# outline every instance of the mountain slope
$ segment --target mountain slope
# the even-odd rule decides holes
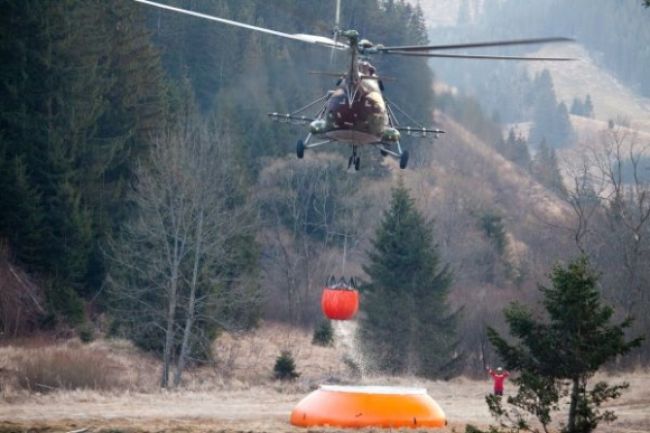
[[[530,63],[526,64],[530,72],[536,73],[546,68],[550,71],[558,99],[564,101],[569,107],[574,97],[584,98],[587,94],[591,95],[594,104],[595,118],[602,121],[622,119],[627,120],[632,128],[650,132],[650,98],[640,97],[631,89],[620,82],[608,71],[600,66],[581,45],[577,44],[549,45],[538,50],[534,55],[547,56],[566,56],[578,59],[574,62],[560,62]]]

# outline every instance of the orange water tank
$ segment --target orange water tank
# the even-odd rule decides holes
[[[324,313],[329,319],[336,320],[349,320],[357,313],[359,306],[359,294],[357,290],[346,288],[335,288],[325,287],[323,290],[321,302],[322,309]]]
[[[419,388],[388,387],[374,386],[332,386],[324,385],[300,401],[291,414],[291,424],[303,427],[325,426],[358,428],[367,427],[398,428],[406,427],[417,428],[440,428],[446,426],[446,419],[443,411],[438,405],[427,393],[425,389]]]

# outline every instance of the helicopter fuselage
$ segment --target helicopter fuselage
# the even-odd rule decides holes
[[[344,80],[332,94],[327,103],[323,118],[325,122],[325,136],[340,142],[347,142],[359,144],[368,144],[381,142],[385,129],[389,127],[389,121],[385,102],[378,84],[378,80],[374,77],[368,78],[361,78],[355,83],[349,83]]]

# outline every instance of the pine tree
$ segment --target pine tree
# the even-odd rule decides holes
[[[44,217],[40,193],[30,182],[26,167],[23,158],[17,157],[12,161],[3,160],[5,156],[0,148],[0,227],[6,227],[7,235],[17,259],[23,263],[32,263],[40,267],[45,265],[42,261],[44,245],[44,232],[42,224]]]
[[[165,118],[160,107],[165,96],[159,59],[152,47],[137,5],[127,2],[109,4],[100,0],[48,2],[9,0],[3,3],[5,12],[0,19],[0,31],[13,37],[0,39],[0,128],[3,132],[2,164],[3,194],[0,215],[0,234],[9,238],[20,260],[29,270],[41,273],[53,280],[47,293],[51,306],[61,306],[62,310],[77,311],[79,300],[65,308],[65,300],[95,292],[103,279],[103,260],[99,245],[110,233],[127,209],[123,201],[135,158]],[[59,288],[62,299],[57,300]]]
[[[531,172],[534,178],[549,189],[562,196],[566,195],[566,189],[564,185],[555,150],[550,148],[546,143],[546,139],[543,139],[539,146],[537,153],[535,155],[531,164]]]
[[[580,98],[576,97],[574,97],[574,98],[571,105],[570,112],[571,114],[580,116],[584,116],[585,114],[585,107]]]
[[[590,95],[588,93],[587,95],[584,104],[584,116],[586,117],[593,118],[594,116],[594,108],[592,100]]]
[[[642,338],[627,340],[624,333],[631,324],[630,317],[619,323],[612,323],[614,309],[602,303],[597,285],[598,276],[591,268],[586,258],[581,257],[564,266],[557,265],[550,276],[552,287],[540,287],[548,320],[541,320],[527,308],[518,304],[512,304],[505,311],[505,317],[515,342],[502,338],[493,328],[488,328],[488,337],[509,370],[519,372],[519,377],[512,381],[519,387],[516,397],[508,397],[507,402],[517,408],[511,411],[504,408],[500,397],[490,395],[487,399],[491,412],[510,427],[533,432],[539,431],[522,414],[522,410],[536,417],[545,432],[552,419],[552,412],[559,410],[561,396],[568,395],[570,403],[568,417],[562,429],[564,433],[591,433],[601,421],[609,422],[616,418],[611,410],[601,411],[600,406],[605,402],[618,397],[628,384],[610,386],[607,382],[598,382],[592,388],[588,388],[588,381],[604,364],[640,345]]]
[[[393,189],[391,203],[375,236],[369,256],[369,264],[364,269],[372,280],[364,289],[363,315],[361,319],[359,336],[365,353],[372,354],[372,361],[379,370],[392,373],[404,373],[410,371],[426,377],[439,377],[449,373],[454,363],[455,333],[457,313],[450,313],[447,298],[452,279],[448,266],[441,266],[430,223],[421,216],[407,190],[401,182]]]
[[[544,138],[551,147],[558,148],[568,146],[574,142],[575,136],[569,117],[568,110],[564,102],[557,103],[556,97],[551,76],[548,70],[544,70],[535,80],[533,125],[530,132],[529,138],[529,142],[534,143],[540,143]]]
[[[514,129],[512,127],[509,131],[507,139],[503,141],[499,149],[504,157],[515,163],[521,167],[528,168],[530,165],[531,160],[530,153],[528,149],[528,144],[524,138],[520,134],[516,134]]]
[[[534,106],[533,115],[533,124],[530,131],[529,140],[533,144],[541,142],[543,138],[550,140],[553,132],[554,120],[554,116],[557,105],[555,93],[551,76],[549,71],[545,69],[539,75],[535,77],[534,83],[533,102]]]
[[[14,162],[13,178],[7,179],[17,201],[8,211],[12,216],[3,218],[4,222],[13,221],[12,227],[0,227],[0,232],[22,234],[20,240],[12,239],[18,243],[15,248],[30,269],[54,275],[57,282],[50,287],[53,292],[59,287],[78,289],[86,274],[88,249],[90,241],[88,214],[81,199],[80,186],[83,181],[83,154],[88,145],[103,105],[100,96],[101,84],[97,78],[101,54],[84,44],[84,34],[95,23],[85,20],[89,6],[81,2],[18,2],[10,1],[5,4],[7,17],[0,22],[3,34],[11,34],[13,38],[4,38],[0,44],[0,56],[7,67],[0,76],[1,87],[0,127],[5,134],[6,157]],[[20,218],[31,209],[36,213],[30,218]],[[21,194],[26,194],[25,203],[19,203],[22,199]],[[56,293],[48,293],[48,297],[56,298]]]
[[[567,108],[565,103],[561,102],[557,106],[552,127],[552,134],[548,137],[554,140],[555,147],[559,148],[569,146],[573,144],[575,140],[575,133],[572,126]]]

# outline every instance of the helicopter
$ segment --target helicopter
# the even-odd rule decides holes
[[[359,146],[371,146],[377,148],[382,156],[390,156],[398,159],[400,169],[406,169],[409,159],[409,151],[403,148],[400,142],[403,133],[418,138],[437,137],[446,132],[440,129],[425,126],[414,120],[383,94],[384,86],[382,78],[370,61],[371,56],[388,55],[439,58],[540,61],[567,61],[575,59],[559,57],[537,57],[474,55],[437,52],[447,50],[567,42],[574,42],[568,37],[552,37],[440,45],[420,45],[386,46],[361,38],[359,32],[353,29],[344,30],[340,28],[341,1],[336,0],[335,24],[332,37],[299,33],[287,33],[176,7],[148,0],[133,0],[139,3],[170,11],[270,35],[330,49],[332,57],[335,52],[345,52],[349,57],[347,70],[341,73],[313,72],[322,75],[328,75],[337,78],[335,89],[327,91],[323,96],[294,111],[287,113],[267,113],[273,121],[303,125],[309,128],[305,138],[297,141],[295,150],[298,158],[303,159],[306,150],[333,143],[340,143],[350,145],[352,153],[348,161],[348,168],[353,167],[358,171],[360,167]],[[394,111],[400,112],[416,124],[404,126],[398,120]],[[309,116],[305,113],[318,107],[315,115]]]

